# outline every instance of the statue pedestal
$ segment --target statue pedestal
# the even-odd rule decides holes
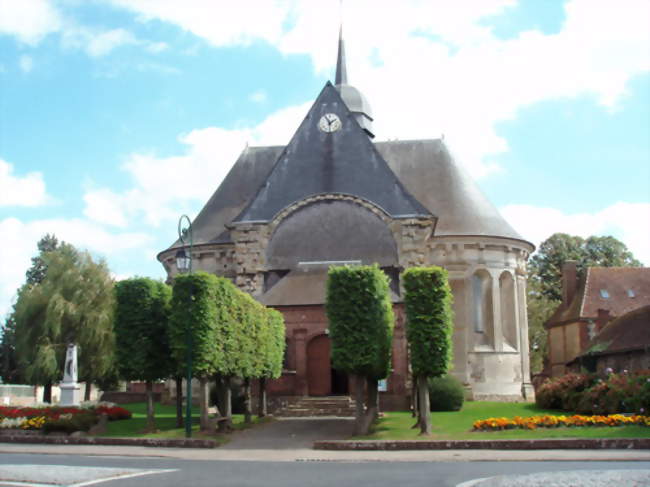
[[[59,385],[61,393],[60,398],[60,406],[79,406],[81,398],[81,389],[77,383],[63,383]]]

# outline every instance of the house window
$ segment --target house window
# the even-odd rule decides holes
[[[602,298],[607,299],[610,297],[609,292],[605,289],[600,289],[600,294]]]

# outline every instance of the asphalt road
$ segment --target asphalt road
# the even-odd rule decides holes
[[[78,456],[3,453],[0,458],[0,478],[8,479],[6,472],[17,472],[27,477],[11,480],[31,480],[31,483],[0,483],[2,487],[8,486],[83,485],[92,478],[109,478],[113,475],[143,475],[102,482],[107,487],[139,487],[146,486],[169,487],[304,487],[380,487],[411,486],[442,487],[453,486],[475,479],[504,475],[519,475],[543,472],[585,471],[572,476],[580,483],[540,484],[535,485],[597,485],[580,481],[587,478],[586,471],[605,470],[625,476],[624,470],[646,470],[645,474],[650,474],[650,462],[388,462],[304,461],[282,462],[238,461],[200,461],[174,458]],[[617,487],[650,485],[650,483],[627,483],[623,480],[616,483]],[[504,482],[492,485],[512,485]],[[529,480],[525,485],[533,486]]]

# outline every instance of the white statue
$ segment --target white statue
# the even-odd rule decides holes
[[[64,369],[64,375],[62,383],[60,385],[61,394],[60,403],[61,406],[78,406],[80,403],[80,388],[77,382],[78,377],[77,366],[77,346],[71,342],[67,347]]]
[[[67,348],[66,355],[64,370],[64,374],[63,383],[76,383],[78,378],[77,371],[77,347],[73,343],[69,343]]]

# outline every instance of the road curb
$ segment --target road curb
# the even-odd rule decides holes
[[[366,450],[385,451],[408,450],[481,450],[485,449],[494,450],[544,450],[585,449],[589,450],[600,449],[650,449],[650,438],[605,438],[601,439],[547,439],[525,440],[433,440],[365,441],[343,440],[315,441],[313,447],[317,450],[334,450],[338,451],[351,450]]]
[[[41,444],[66,445],[98,445],[121,446],[137,446],[154,447],[177,448],[214,448],[218,445],[216,441],[207,439],[180,439],[158,438],[123,438],[101,437],[81,437],[59,436],[19,435],[0,435],[0,443]]]

